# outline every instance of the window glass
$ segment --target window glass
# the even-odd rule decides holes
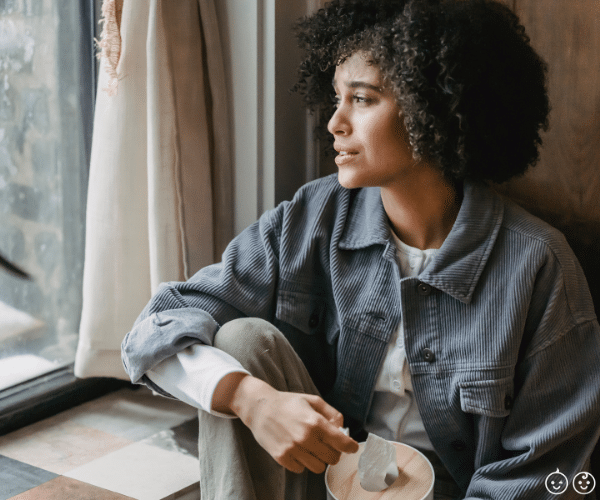
[[[85,47],[81,42],[90,29],[84,20],[85,1],[69,2],[62,0],[0,0],[0,253],[31,274],[31,281],[22,280],[0,270],[0,390],[73,362],[77,342],[81,305],[85,210],[89,143],[91,79],[87,73]],[[44,322],[18,334],[14,326],[20,317],[16,310]]]

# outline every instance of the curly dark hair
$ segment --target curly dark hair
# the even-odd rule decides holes
[[[548,128],[549,104],[546,83],[547,66],[534,50],[517,16],[500,2],[490,0],[334,0],[314,14],[300,21],[297,27],[297,35],[305,56],[299,68],[299,78],[294,90],[300,93],[309,109],[319,112],[322,133],[334,111],[332,81],[336,66],[358,51],[365,51],[372,63],[378,65],[386,81],[391,87],[402,110],[415,159],[426,158],[435,161],[449,180],[458,181],[468,178],[501,182],[523,173],[539,160],[540,132]]]

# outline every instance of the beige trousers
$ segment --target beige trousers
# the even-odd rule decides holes
[[[281,466],[257,443],[249,429],[238,419],[227,419],[199,411],[200,486],[202,500],[321,500],[326,498],[323,474],[317,475],[308,471],[301,474],[292,473]],[[265,381],[278,390],[284,391],[319,395],[304,365],[282,333],[271,324],[263,320],[252,318],[244,318],[232,321],[222,326],[215,337],[214,345],[237,359],[252,375]]]
[[[238,419],[228,419],[215,416],[201,410],[199,414],[200,487],[202,500],[326,500],[326,493],[323,474],[316,475],[308,470],[301,474],[292,473],[281,466],[256,442],[250,430]],[[224,324],[216,335],[214,345],[233,356],[254,376],[268,383],[277,390],[317,395],[319,394],[303,363],[282,333],[270,323],[257,318],[243,318]],[[426,452],[434,466],[436,477],[434,500],[453,500],[462,496],[458,487],[434,453]]]

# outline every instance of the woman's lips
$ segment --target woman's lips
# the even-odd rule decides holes
[[[358,153],[356,152],[340,151],[338,155],[335,157],[335,161],[338,166],[342,165],[354,160]]]

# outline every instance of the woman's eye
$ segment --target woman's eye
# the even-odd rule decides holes
[[[355,95],[354,94],[353,99],[356,103],[361,105],[368,106],[374,103],[375,99],[371,97],[362,95]]]
[[[352,95],[352,101],[356,103],[363,104],[368,104],[372,103],[373,99],[369,97],[360,95]],[[335,108],[337,108],[341,105],[342,98],[338,96],[336,96],[332,99]]]

